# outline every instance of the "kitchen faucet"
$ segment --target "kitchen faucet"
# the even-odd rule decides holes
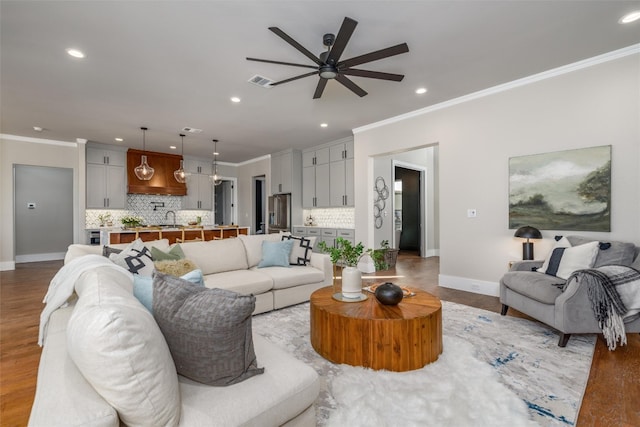
[[[174,211],[170,210],[168,211],[167,211],[165,215],[165,219],[167,219],[170,213],[173,214],[173,226],[175,229],[176,223],[176,215]]]

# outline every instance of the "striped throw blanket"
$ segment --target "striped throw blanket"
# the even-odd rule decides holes
[[[588,295],[593,311],[606,340],[609,350],[615,350],[618,340],[622,346],[627,343],[624,323],[634,320],[640,315],[640,272],[630,267],[615,265],[609,265],[591,269],[578,270],[567,279],[567,284],[574,279],[579,281],[583,286],[587,286]]]

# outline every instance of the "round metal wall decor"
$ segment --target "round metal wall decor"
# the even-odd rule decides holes
[[[383,224],[383,213],[386,206],[386,200],[389,196],[389,189],[386,184],[384,179],[381,175],[376,178],[374,189],[374,206],[373,204],[374,221],[376,229],[380,229]]]

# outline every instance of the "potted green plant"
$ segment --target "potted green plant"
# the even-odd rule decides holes
[[[143,220],[142,218],[137,216],[131,215],[127,215],[123,217],[120,220],[124,227],[125,228],[134,228],[139,226],[142,224]]]
[[[354,246],[349,240],[339,237],[335,241],[335,245],[331,248],[322,240],[318,246],[322,251],[329,254],[331,261],[334,266],[334,290],[337,291],[335,278],[337,275],[337,267],[341,267],[342,286],[341,293],[344,298],[356,299],[361,297],[362,280],[361,273],[357,268],[358,262],[365,252],[364,246],[360,242]]]
[[[388,240],[382,240],[379,249],[369,249],[367,252],[372,259],[374,263],[376,271],[386,270],[389,268],[389,264],[387,262],[387,254],[390,249]]]

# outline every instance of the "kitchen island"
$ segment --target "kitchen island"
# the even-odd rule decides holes
[[[199,227],[193,226],[159,227],[148,226],[129,229],[109,229],[105,244],[130,243],[138,237],[143,241],[149,241],[161,239],[168,239],[170,244],[182,239],[187,240],[202,239],[203,236],[205,241],[218,239],[222,239],[236,237],[241,234],[248,235],[250,231],[250,227],[229,226],[203,226]]]

